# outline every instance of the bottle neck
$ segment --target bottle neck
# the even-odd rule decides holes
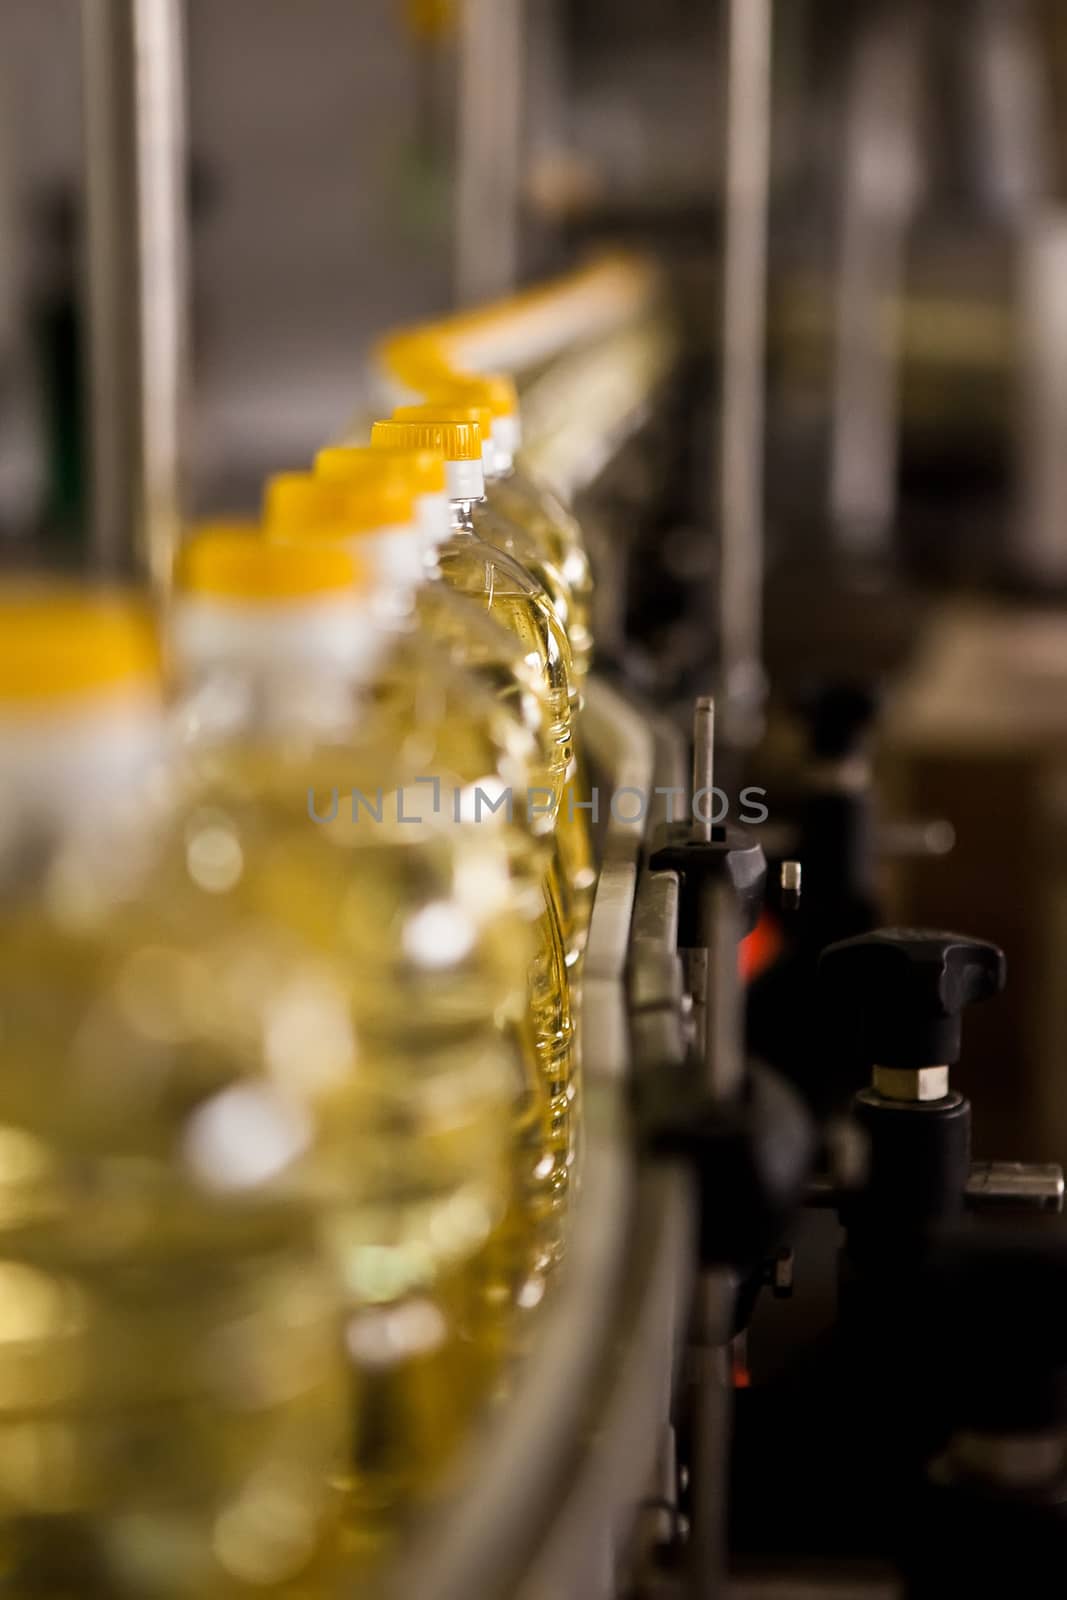
[[[164,751],[165,727],[160,698],[148,689],[133,689],[126,693],[53,707],[31,718],[0,711],[0,813],[25,814],[38,826],[74,831],[96,828],[142,785]]]
[[[424,557],[432,564],[437,549],[449,536],[451,528],[450,502],[444,492],[422,495],[416,503],[416,524],[422,540]]]
[[[183,742],[274,736],[296,731],[314,738],[345,737],[358,719],[362,692],[371,681],[389,643],[392,629],[380,615],[348,596],[313,605],[236,606],[204,597],[179,596],[172,609],[171,639],[182,698],[178,732]]]
[[[450,502],[451,536],[475,536],[474,517],[475,507],[481,503],[481,497],[475,500],[465,499],[452,499]]]
[[[485,496],[485,475],[483,459],[473,460],[446,461],[446,480],[448,497],[453,501],[477,501]]]
[[[410,524],[382,528],[373,532],[354,537],[349,543],[353,553],[369,564],[380,590],[415,590],[421,578],[425,533],[418,525]]]

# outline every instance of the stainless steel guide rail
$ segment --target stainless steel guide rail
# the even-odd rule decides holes
[[[420,1600],[503,1600],[611,1600],[643,1500],[656,1493],[656,1471],[668,1440],[669,1403],[677,1355],[684,1332],[694,1260],[695,1199],[690,1175],[677,1165],[639,1161],[629,1134],[628,1083],[643,1038],[659,1043],[654,996],[627,981],[636,960],[662,971],[675,949],[677,900],[669,877],[650,874],[641,861],[647,830],[658,821],[654,804],[642,821],[627,822],[608,814],[587,956],[582,1010],[584,1127],[581,1178],[566,1264],[516,1382],[516,1393],[470,1450],[449,1487],[387,1579],[388,1600],[417,1595]],[[682,782],[680,749],[672,735],[654,735],[648,718],[605,683],[594,681],[589,687],[585,735],[602,796],[630,787],[645,794]]]
[[[187,247],[184,0],[81,0],[84,95],[88,318],[90,350],[89,402],[92,448],[92,540],[95,563],[102,571],[145,571],[159,588],[166,589],[180,525],[185,420],[187,339]]]

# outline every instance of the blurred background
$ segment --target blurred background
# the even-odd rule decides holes
[[[505,0],[483,11],[484,67],[506,53],[512,104],[482,109],[480,137],[518,140],[516,237],[503,252],[491,241],[480,272],[455,240],[460,7],[440,0],[188,0],[186,21],[194,407],[188,476],[193,503],[234,495],[282,458],[300,456],[345,419],[368,344],[382,327],[505,287],[567,260],[577,240],[640,237],[692,263],[715,256],[723,145],[721,19],[709,0],[666,0],[652,8],[629,0]],[[990,489],[1003,453],[1012,306],[1030,245],[1048,242],[1065,178],[1060,80],[1067,69],[1067,25],[1055,0],[868,0],[792,0],[775,15],[772,144],[772,468],[790,468],[790,513],[824,509],[828,449],[838,509],[864,528],[887,517],[888,463],[865,458],[846,473],[825,434],[847,404],[832,379],[844,329],[865,321],[845,293],[907,289],[914,301],[900,331],[910,449],[896,464],[893,489],[907,486],[923,453],[922,420],[935,413],[955,434],[928,464],[948,476],[964,430],[983,442]],[[75,0],[8,0],[0,17],[0,344],[3,392],[0,516],[8,533],[75,506],[85,212],[81,9]],[[985,492],[975,497],[983,555],[988,555],[993,509]],[[853,434],[874,423],[852,416]]]
[[[501,86],[476,112],[475,153],[514,142],[514,202],[500,241],[500,202],[484,192],[478,238],[457,239],[459,84],[465,54],[458,5],[444,0],[187,0],[187,175],[190,203],[192,398],[188,483],[192,506],[247,499],[265,469],[298,457],[345,422],[368,345],[384,326],[501,290],[569,260],[577,243],[607,239],[649,242],[698,276],[718,258],[724,120],[720,8],[706,0],[600,4],[595,0],[510,0],[472,5],[481,52],[473,66]],[[775,519],[847,520],[850,539],[874,546],[899,497],[923,485],[908,541],[938,523],[928,564],[949,561],[944,501],[967,496],[969,562],[997,565],[997,513],[1014,457],[1013,382],[1026,349],[1022,310],[1050,287],[1065,171],[1061,80],[1067,68],[1067,24],[1055,0],[795,0],[776,8],[773,38],[769,482]],[[76,524],[81,505],[85,210],[81,7],[73,0],[8,0],[0,17],[0,525],[9,537],[48,521]],[[872,303],[908,306],[875,351]],[[717,304],[705,281],[695,299],[711,325]]]

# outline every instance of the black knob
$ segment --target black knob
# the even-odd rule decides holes
[[[666,827],[650,859],[651,871],[677,871],[680,882],[680,898],[678,943],[681,948],[697,948],[703,943],[704,935],[702,924],[704,891],[713,880],[727,882],[736,898],[741,936],[751,932],[758,921],[763,904],[767,870],[763,849],[754,836],[733,825],[714,825],[710,841],[694,840],[685,824]]]
[[[957,1062],[961,1048],[961,1015],[965,1007],[999,992],[1005,986],[1006,964],[1003,952],[991,943],[944,931],[888,928],[832,944],[823,951],[818,968],[823,1001],[833,1011],[856,1019],[856,1044],[870,1064],[910,1070]]]

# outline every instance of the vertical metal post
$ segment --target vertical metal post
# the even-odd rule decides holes
[[[702,842],[710,842],[712,838],[712,818],[715,809],[713,792],[714,782],[714,755],[715,699],[709,696],[701,696],[696,699],[694,718],[694,740],[692,789],[693,839]],[[702,804],[697,801],[702,792],[705,797]]]
[[[883,558],[888,554],[897,501],[898,434],[898,359],[895,317],[903,283],[905,234],[918,194],[917,103],[922,17],[910,11],[863,29],[851,62],[845,130],[841,235],[836,300],[830,479],[831,513],[838,549],[852,557]]]
[[[719,450],[720,560],[717,601],[720,627],[721,673],[728,736],[743,735],[758,714],[763,688],[761,657],[763,565],[763,499],[766,289],[772,61],[772,0],[726,0],[726,151],[724,212],[723,360]]]
[[[518,279],[524,66],[524,0],[463,0],[460,10],[458,124],[456,154],[454,285],[457,302],[462,306],[502,295],[513,289]]]
[[[89,395],[92,471],[92,547],[97,566],[104,570],[147,570],[156,584],[166,586],[180,523],[180,491],[186,375],[187,248],[183,0],[82,0],[89,335]]]
[[[1018,304],[1020,308],[1019,417],[1016,444],[1018,509],[1010,551],[1014,576],[1031,587],[1061,589],[1067,584],[1067,214],[1051,207],[1021,233]]]

